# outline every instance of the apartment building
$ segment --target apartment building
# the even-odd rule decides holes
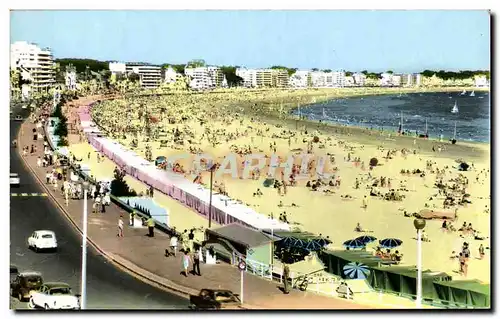
[[[242,86],[248,88],[252,88],[257,86],[257,70],[253,69],[241,68],[237,68],[235,72],[235,74],[243,79],[243,81]]]
[[[213,89],[218,87],[222,87],[225,78],[222,72],[219,67],[215,66],[203,66],[205,67],[185,68],[185,73],[189,78],[190,82],[190,86],[192,89],[199,90]]]
[[[306,88],[311,86],[312,85],[311,76],[311,72],[306,70],[299,70],[290,76],[289,81],[289,86],[296,88]]]
[[[365,86],[366,80],[366,75],[362,73],[354,73],[353,75],[354,81],[356,86]]]
[[[479,88],[480,87],[489,87],[490,85],[488,80],[486,76],[482,75],[480,76],[475,76],[474,81],[475,86]]]
[[[11,69],[19,69],[24,79],[32,81],[29,85],[29,91],[46,91],[55,84],[55,66],[50,48],[41,48],[35,44],[23,41],[19,41],[11,44],[10,61],[10,65]]]
[[[140,84],[142,88],[149,89],[153,89],[159,87],[162,81],[162,72],[160,66],[153,65],[145,63],[132,63],[110,62],[109,65],[109,69],[112,74],[130,74],[134,73],[138,75]]]
[[[66,70],[65,73],[65,84],[67,89],[69,90],[73,90],[73,91],[77,89],[77,75],[75,70]]]
[[[153,89],[159,87],[162,81],[161,66],[152,65],[144,63],[126,63],[126,74],[134,73],[139,75],[140,84],[142,88],[149,89]]]
[[[174,83],[178,81],[178,80],[182,78],[182,75],[174,70],[170,65],[164,72],[164,79],[165,83]]]

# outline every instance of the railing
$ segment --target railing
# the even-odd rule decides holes
[[[135,209],[115,196],[110,194],[111,201],[124,210],[130,215],[133,211],[136,216],[140,217],[144,221],[150,218],[149,216]],[[79,177],[93,185],[97,184],[97,180],[91,177],[84,172],[72,162],[72,159],[68,157],[68,162],[69,166]],[[181,234],[175,231],[167,225],[158,221],[155,221],[155,228],[157,228],[161,231],[171,236],[175,234],[177,237]],[[52,139],[49,135],[48,126],[48,122],[44,128],[46,139],[49,145],[52,150],[57,150],[57,147],[53,145]]]

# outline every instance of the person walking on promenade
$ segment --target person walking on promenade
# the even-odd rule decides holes
[[[196,275],[201,276],[200,265],[200,248],[197,248],[194,253],[193,258],[193,274]]]
[[[178,239],[176,235],[174,233],[170,239],[170,248],[172,249],[174,257],[176,256],[178,245]]]
[[[123,228],[124,226],[123,217],[121,214],[118,221],[118,232],[117,236],[119,237],[123,237]]]
[[[183,274],[186,278],[188,275],[188,270],[190,261],[189,250],[187,249],[188,250],[183,250],[182,263],[182,269],[181,274]]]
[[[290,270],[288,265],[285,265],[283,269],[283,285],[284,283],[283,292],[285,294],[289,294],[289,282],[288,282]]]
[[[154,232],[155,222],[153,218],[151,217],[150,217],[147,222],[148,230],[149,233],[148,234],[149,237],[154,237]]]

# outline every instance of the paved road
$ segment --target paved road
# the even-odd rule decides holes
[[[45,281],[60,281],[67,282],[77,293],[80,289],[81,265],[81,238],[53,204],[48,197],[10,197],[10,263],[16,265],[21,270],[33,270],[41,272]],[[186,309],[188,305],[187,300],[148,285],[121,271],[108,262],[89,246],[87,279],[87,308],[92,309]],[[59,249],[58,253],[36,253],[27,249],[26,241],[30,234],[36,229],[49,229],[55,231],[58,238]],[[18,172],[22,185],[18,188],[11,188],[11,193],[43,193],[44,191],[25,167],[14,148],[11,148],[11,155],[10,160],[11,172]],[[20,126],[20,122],[11,121],[10,140],[14,139]],[[11,298],[12,308],[19,309],[27,308],[27,303],[20,303],[17,299]]]

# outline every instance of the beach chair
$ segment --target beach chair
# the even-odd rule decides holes
[[[339,297],[347,299],[352,299],[354,298],[354,294],[352,290],[347,283],[343,282],[337,287],[336,291]]]

